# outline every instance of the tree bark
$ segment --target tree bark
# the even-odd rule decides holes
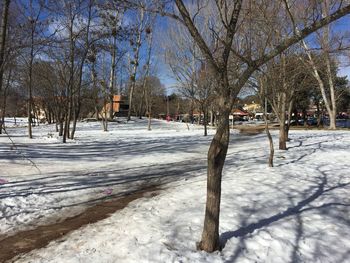
[[[202,238],[198,246],[199,249],[204,250],[208,252],[212,252],[220,249],[219,230],[220,201],[221,199],[221,188],[222,172],[228,148],[229,140],[229,117],[230,109],[228,107],[220,111],[222,114],[218,116],[218,124],[216,133],[211,143],[208,153],[207,187],[207,198],[203,231],[202,234]]]
[[[83,71],[85,62],[90,46],[89,38],[90,34],[90,28],[92,13],[92,9],[94,1],[93,0],[89,0],[88,13],[86,30],[85,41],[85,49],[82,55],[81,60],[79,67],[78,75],[79,77],[77,85],[77,91],[73,99],[74,99],[73,104],[73,125],[72,130],[70,135],[70,139],[74,139],[74,137],[76,129],[77,121],[78,121],[81,109],[81,92],[83,75]]]
[[[318,86],[320,90],[324,103],[326,109],[329,115],[330,123],[329,129],[335,129],[336,127],[336,102],[334,92],[334,84],[332,79],[332,75],[330,65],[329,53],[325,55],[326,59],[326,70],[327,74],[326,75],[328,79],[328,83],[330,86],[330,100],[326,94],[325,85],[319,74],[317,67],[310,51],[305,41],[303,39],[302,44],[304,49],[308,57],[311,68],[312,74],[318,82]]]
[[[12,69],[10,68],[7,79],[5,89],[4,87],[3,96],[3,101],[1,113],[0,128],[0,134],[2,134],[3,128],[5,132],[5,120],[7,104],[7,100],[8,92],[10,84],[10,82],[12,74]]]
[[[6,39],[7,31],[8,18],[9,10],[10,0],[5,0],[3,6],[1,22],[1,27],[0,46],[0,93],[2,90],[3,81],[4,67],[5,63],[4,63]]]
[[[208,135],[207,130],[207,117],[208,113],[207,115],[207,110],[206,108],[203,112],[204,116],[203,125],[204,123],[204,136],[207,136]]]
[[[329,113],[329,121],[330,121],[329,125],[329,129],[335,130],[336,128],[336,119],[337,111],[336,104],[335,93],[334,82],[333,82],[331,69],[329,53],[327,53],[326,56],[326,66],[327,70],[326,70],[328,78],[328,83],[330,90],[330,103],[331,105]]]
[[[131,121],[131,114],[133,103],[132,105],[133,100],[133,96],[136,84],[136,76],[139,63],[139,53],[141,45],[141,39],[143,27],[144,19],[144,10],[145,9],[141,8],[140,18],[140,22],[137,34],[136,47],[136,49],[134,55],[134,64],[131,79],[131,84],[129,94],[129,107],[128,112],[127,121]]]
[[[35,28],[34,21],[30,21],[32,22],[31,25],[32,26],[31,31],[31,40],[30,53],[29,72],[29,76],[28,95],[28,103],[27,107],[28,121],[28,136],[31,140],[33,138],[32,133],[32,81],[33,77],[32,76],[34,56],[34,38]]]
[[[151,114],[149,111],[148,116],[148,131],[151,131]]]
[[[287,139],[286,134],[286,126],[285,121],[286,123],[285,113],[283,113],[280,118],[279,138],[279,149],[282,150],[286,150],[287,148],[286,143]]]
[[[109,119],[112,120],[114,116],[114,89],[115,77],[116,59],[116,49],[117,37],[115,33],[113,40],[111,67],[110,73],[109,90],[110,107],[109,112]]]
[[[77,98],[76,97],[74,102],[73,119],[73,125],[71,131],[70,139],[74,139],[77,123],[77,122],[79,118],[81,107],[81,95],[79,94]]]
[[[66,139],[69,138],[70,130],[70,124],[73,111],[73,100],[74,78],[75,56],[75,38],[73,30],[74,24],[74,16],[71,15],[69,22],[69,43],[70,47],[69,52],[69,81],[67,86],[68,108],[66,109],[65,120],[63,135],[63,143],[66,143]],[[69,11],[72,12],[72,10]]]
[[[268,163],[269,167],[273,167],[274,150],[273,140],[270,132],[268,124],[267,114],[266,111],[264,115],[265,121],[265,129],[268,139],[269,143],[269,147],[270,151]]]

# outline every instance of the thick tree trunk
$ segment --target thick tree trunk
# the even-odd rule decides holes
[[[280,99],[279,106],[280,110],[279,115],[280,115],[279,120],[280,124],[279,135],[279,149],[282,150],[286,150],[287,148],[286,144],[288,137],[287,138],[286,123],[286,102],[287,98],[286,91],[286,87],[283,92],[280,95]]]
[[[336,128],[336,113],[333,109],[329,114],[329,129],[335,130]]]
[[[227,108],[219,112],[222,114],[218,117],[218,125],[216,133],[211,143],[208,153],[207,188],[207,198],[205,214],[204,226],[202,234],[202,238],[198,246],[199,249],[204,250],[208,252],[212,252],[220,249],[219,232],[219,218],[220,210],[221,188],[222,172],[228,148],[229,140],[229,115],[230,109]]]
[[[285,122],[281,123],[280,122],[279,137],[279,149],[282,150],[287,150],[286,141],[287,141],[286,130],[286,126]]]
[[[59,136],[63,136],[64,126],[64,121],[62,118],[59,123]]]

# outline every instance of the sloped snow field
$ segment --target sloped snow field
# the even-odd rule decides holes
[[[204,215],[206,187],[206,154],[214,131],[207,137],[202,136],[203,131],[200,127],[190,126],[188,130],[185,124],[155,121],[152,131],[146,131],[146,121],[136,120],[130,123],[110,123],[110,132],[103,132],[99,123],[79,123],[75,140],[62,144],[54,131],[54,126],[40,126],[34,128],[34,140],[26,139],[26,129],[22,127],[7,128],[14,145],[5,134],[0,136],[0,236],[12,235],[21,230],[34,228],[38,225],[57,221],[80,212],[86,207],[106,198],[120,195],[144,185],[161,184],[163,189],[157,196],[133,201],[124,209],[97,223],[88,225],[67,235],[43,248],[18,257],[16,262],[138,262],[350,262],[350,132],[346,130],[333,131],[321,130],[291,130],[288,152],[276,150],[274,168],[267,167],[268,143],[265,134],[245,135],[231,130],[231,141],[224,171],[221,210],[220,229],[223,251],[210,254],[196,250],[196,243],[200,238]],[[277,132],[272,131],[277,148]]]

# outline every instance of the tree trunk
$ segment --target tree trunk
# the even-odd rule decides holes
[[[112,120],[114,116],[114,93],[115,93],[114,89],[115,77],[116,59],[116,50],[117,36],[115,35],[113,39],[113,43],[111,67],[110,73],[109,92],[110,104],[109,115],[109,119]]]
[[[330,35],[329,37],[330,29],[330,25],[326,25],[328,26],[323,27],[323,33],[322,48],[324,49],[325,53],[326,70],[327,74],[329,88],[330,98],[330,102],[329,121],[330,121],[329,125],[329,129],[336,129],[336,119],[337,111],[335,93],[335,89],[331,67],[330,49]],[[322,14],[324,17],[329,16],[330,6],[330,1],[323,1],[323,7]]]
[[[70,136],[70,139],[74,139],[77,123],[80,114],[81,108],[81,92],[83,75],[83,71],[85,62],[89,49],[90,45],[89,40],[90,25],[91,21],[92,10],[93,0],[89,0],[89,10],[86,30],[85,43],[85,49],[80,62],[78,75],[79,77],[77,85],[77,90],[76,94],[73,99],[74,99],[73,104],[73,125]],[[74,82],[74,77],[73,79],[73,84]],[[74,59],[73,57],[73,61],[74,63]]]
[[[327,69],[328,83],[330,90],[330,103],[331,105],[329,113],[329,121],[330,121],[329,125],[329,129],[333,129],[332,130],[336,129],[336,117],[337,113],[336,106],[335,92],[334,83],[332,77],[331,67],[330,63],[330,59],[329,54],[326,54],[326,61]]]
[[[279,149],[282,150],[287,150],[286,141],[287,141],[286,130],[286,125],[284,120],[282,124],[282,122],[280,123],[279,136]]]
[[[151,131],[151,114],[149,111],[148,118],[148,131]]]
[[[141,99],[138,112],[139,119],[142,119],[143,114],[144,102],[145,94],[145,90],[144,86],[146,85],[143,84],[142,95],[141,94]],[[143,83],[146,81],[144,79]]]
[[[319,128],[321,125],[321,120],[322,116],[320,108],[320,104],[318,100],[316,104],[317,110],[317,127]]]
[[[29,76],[28,95],[28,104],[27,108],[28,120],[28,135],[31,140],[33,138],[32,133],[32,117],[31,119],[32,111],[32,75],[34,56],[34,41],[35,25],[36,24],[32,23],[31,38],[30,54],[29,71]]]
[[[7,82],[6,80],[6,85],[4,89],[3,96],[3,101],[1,113],[0,128],[0,134],[2,134],[2,133],[3,128],[5,132],[5,120],[7,104],[7,100],[8,92],[10,84],[10,82],[12,74],[12,68],[10,68],[8,75]]]
[[[69,135],[69,129],[70,117],[69,117],[71,110],[69,108],[71,107],[69,104],[68,108],[68,112],[66,112],[64,121],[64,125],[62,137],[62,142],[65,143],[66,143],[67,138]]]
[[[74,18],[70,18],[69,31],[70,42],[69,57],[69,62],[70,66],[69,71],[69,80],[67,88],[68,92],[67,91],[68,101],[68,109],[66,109],[65,122],[63,136],[63,143],[66,143],[66,139],[69,138],[70,128],[70,124],[73,111],[73,100],[74,78],[75,56],[75,42],[73,29],[74,23]]]
[[[203,118],[204,132],[204,136],[205,136],[209,135],[207,133],[207,114],[208,116],[207,111],[207,109],[204,108],[203,110],[204,120]]]
[[[273,140],[271,134],[269,130],[268,121],[266,111],[264,115],[265,121],[265,130],[269,141],[269,145],[270,151],[268,163],[269,167],[273,167],[274,150]]]
[[[77,122],[79,117],[81,106],[80,99],[81,101],[80,95],[81,94],[79,94],[74,104],[74,108],[73,115],[74,113],[73,120],[73,127],[72,127],[70,139],[74,139],[76,128]]]
[[[280,115],[279,119],[280,123],[279,138],[279,149],[281,150],[285,150],[287,149],[286,142],[288,138],[287,136],[286,129],[286,99],[287,101],[286,87],[283,92],[280,95]]]
[[[226,108],[220,111],[221,115],[218,116],[218,126],[214,137],[211,143],[208,153],[207,188],[207,198],[203,231],[202,234],[202,238],[198,245],[198,249],[204,250],[208,252],[212,252],[220,249],[219,230],[220,198],[221,200],[221,188],[222,172],[228,148],[229,140],[229,115],[230,109]]]
[[[106,132],[108,131],[108,115],[106,106],[107,104],[107,98],[105,97],[104,101],[104,105],[105,105],[103,109],[102,116],[102,121],[103,131]]]
[[[64,126],[64,121],[62,118],[59,123],[59,136],[63,136]]]
[[[211,108],[210,113],[210,122],[211,126],[215,126],[214,117],[214,112]]]
[[[1,27],[0,46],[0,93],[2,90],[3,80],[4,68],[5,62],[4,64],[5,49],[6,41],[7,27],[9,10],[10,0],[5,0],[3,6],[1,21]]]
[[[140,22],[139,27],[137,32],[136,49],[134,55],[134,63],[133,70],[131,78],[131,84],[129,94],[129,107],[128,112],[127,121],[130,121],[131,119],[131,112],[132,108],[133,96],[136,84],[136,76],[139,63],[139,52],[141,45],[141,40],[142,31],[144,20],[144,10],[145,9],[141,8],[140,18]]]
[[[325,54],[326,66],[326,77],[328,78],[328,82],[330,89],[329,91],[330,95],[330,99],[327,95],[324,82],[318,72],[317,66],[316,65],[311,53],[308,49],[308,47],[305,41],[303,39],[302,43],[309,60],[313,75],[317,81],[323,100],[326,109],[329,115],[330,123],[329,129],[335,129],[336,127],[336,102],[335,97],[334,84],[332,79],[332,75],[330,65],[330,60],[329,55]]]

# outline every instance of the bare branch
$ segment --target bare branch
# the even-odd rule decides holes
[[[286,39],[267,54],[256,60],[255,62],[257,66],[260,66],[264,64],[268,61],[281,53],[287,49],[294,44],[298,42],[319,29],[328,24],[350,13],[350,5],[348,5],[338,10],[332,14],[319,20],[299,31],[299,33],[293,35],[293,36]]]

